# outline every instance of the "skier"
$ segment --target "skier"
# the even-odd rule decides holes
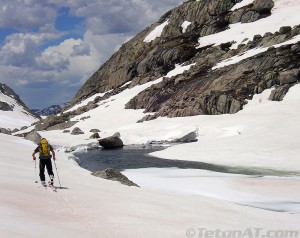
[[[47,169],[47,171],[51,180],[50,185],[54,185],[53,184],[54,175],[52,167],[51,159],[52,157],[54,161],[56,159],[55,157],[55,153],[52,146],[51,146],[45,138],[42,138],[38,146],[34,151],[32,155],[34,161],[35,159],[36,161],[35,154],[39,152],[39,157],[40,161],[39,162],[39,166],[40,174],[39,174],[41,182],[43,186],[46,186],[45,177],[45,165]],[[51,151],[52,155],[50,153]]]

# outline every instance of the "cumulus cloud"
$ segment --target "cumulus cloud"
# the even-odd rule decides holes
[[[90,47],[84,42],[82,42],[78,45],[74,45],[73,47],[73,51],[71,55],[72,56],[86,56],[90,55]]]
[[[70,13],[76,16],[85,18],[86,28],[96,34],[104,34],[121,33],[136,32],[148,25],[155,22],[160,16],[168,10],[182,3],[184,0],[170,0],[166,1],[156,0],[149,1],[143,0],[128,0],[124,1],[114,0],[106,1],[108,0],[79,0],[75,1],[69,0],[50,0],[50,2],[57,5],[57,6],[70,8]]]
[[[41,56],[36,58],[35,60],[38,68],[42,70],[51,71],[49,70],[62,71],[68,69],[68,67],[70,63],[69,58],[57,51],[49,50],[45,51],[44,51]]]
[[[56,9],[47,3],[47,1],[33,0],[1,0],[0,13],[0,28],[11,28],[19,30],[23,30],[31,28],[38,28],[44,26],[50,22],[54,22],[57,16]]]
[[[3,46],[0,50],[0,65],[8,65],[22,67],[35,67],[35,59],[41,54],[40,47],[45,41],[50,40],[56,39],[59,37],[57,34],[47,33],[26,33],[28,34],[20,33],[16,33],[7,37]]]

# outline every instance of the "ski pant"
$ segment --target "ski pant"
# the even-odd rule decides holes
[[[54,174],[53,172],[51,159],[50,158],[48,159],[40,159],[39,165],[40,175],[39,173],[40,179],[41,181],[45,181],[45,166],[47,169],[48,174],[52,180],[54,178]]]

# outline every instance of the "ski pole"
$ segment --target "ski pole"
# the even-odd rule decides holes
[[[38,183],[37,178],[36,164],[36,159],[34,160],[35,162],[35,176],[36,180],[35,183]]]
[[[54,164],[55,166],[58,179],[60,186],[60,188],[62,188],[59,176],[56,164],[55,160],[54,159]]]

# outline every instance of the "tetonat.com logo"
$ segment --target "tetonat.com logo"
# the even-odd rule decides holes
[[[186,230],[186,237],[191,238],[300,238],[300,232],[295,230],[265,230],[262,228],[248,228],[244,230],[224,230],[218,229],[212,230],[204,228],[190,228]]]

